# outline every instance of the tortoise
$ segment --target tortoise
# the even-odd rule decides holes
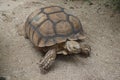
[[[25,23],[25,28],[24,26],[25,34],[25,38],[29,38],[31,42],[32,42],[34,46],[38,47],[41,51],[41,52],[45,54],[44,58],[41,60],[40,61],[40,70],[43,71],[47,71],[49,67],[53,64],[57,56],[57,54],[61,54],[65,55],[72,54],[84,54],[89,55],[91,50],[90,46],[87,44],[82,44],[81,41],[82,41],[86,38],[85,33],[82,27],[80,20],[75,16],[67,12],[66,9],[59,6],[49,6],[47,7],[43,7],[39,9],[36,10],[29,15]]]

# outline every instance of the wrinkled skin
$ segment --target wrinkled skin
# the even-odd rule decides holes
[[[91,50],[90,46],[86,44],[82,44],[76,41],[67,41],[66,43],[62,44],[56,45],[48,49],[48,51],[47,51],[45,56],[40,62],[40,68],[42,72],[46,72],[49,67],[53,64],[56,58],[57,54],[61,54],[65,55],[72,54],[81,54],[81,53],[85,55],[88,55],[89,56]]]

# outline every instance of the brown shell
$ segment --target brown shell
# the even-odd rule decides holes
[[[72,15],[65,12],[65,9],[58,6],[48,6],[50,7],[45,7],[37,10],[32,13],[27,19],[26,23],[25,24],[25,31],[27,35],[32,42],[32,43],[36,45],[34,46],[42,47],[55,45],[57,43],[65,42],[67,39],[70,40],[84,39],[85,38],[83,28],[82,30],[82,26],[79,19],[76,17]]]

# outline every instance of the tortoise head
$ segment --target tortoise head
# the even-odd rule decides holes
[[[75,54],[80,53],[87,55],[89,55],[91,50],[90,46],[86,44],[82,44],[76,41],[67,41],[65,47],[70,53],[77,53]]]
[[[71,53],[80,53],[81,52],[81,48],[78,42],[74,41],[67,41],[65,46],[67,50]]]

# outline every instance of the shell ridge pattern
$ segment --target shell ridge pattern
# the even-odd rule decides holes
[[[31,27],[31,23],[33,21],[36,16],[42,12],[42,10],[37,14],[30,20],[29,19],[28,17],[29,22],[28,20],[28,23],[30,26],[29,31],[29,35],[30,37],[30,33],[31,28],[32,28],[34,31],[35,29],[36,28],[32,25]],[[33,41],[33,36],[32,38]],[[31,34],[33,35],[33,33]]]
[[[54,22],[48,17],[48,19],[53,25],[53,29],[56,36],[57,33],[55,29],[56,23]]]
[[[56,28],[56,23],[54,22],[48,17],[48,18],[53,24],[53,28],[55,35],[54,36],[57,35]],[[56,43],[56,41],[53,36],[53,39],[54,43]],[[48,38],[47,41],[46,40],[45,45],[48,41]]]
[[[82,27],[79,27],[78,31],[74,31],[75,34],[79,32],[82,34],[83,31],[83,28]],[[76,16],[69,14],[70,16],[75,17],[79,21],[79,26],[82,26],[82,24],[81,24],[80,20]],[[73,25],[73,23],[70,22]],[[80,30],[82,30],[80,31]],[[81,32],[82,31],[82,32]]]
[[[33,42],[34,33],[36,32],[38,36],[38,40],[37,44],[38,46],[41,40],[41,37],[44,41],[45,46],[49,40],[52,40],[54,43],[55,45],[57,43],[55,38],[58,37],[64,37],[65,38],[66,37],[67,38],[73,34],[73,33],[75,34],[79,33],[77,32],[83,33],[79,31],[82,30],[83,32],[83,30],[80,26],[79,28],[76,32],[75,29],[74,25],[70,20],[70,16],[72,16],[78,19],[76,20],[79,20],[79,25],[81,25],[80,20],[76,17],[72,15],[65,12],[64,10],[65,9],[58,6],[52,6],[50,7],[46,7],[39,9],[42,11],[38,12],[40,13],[36,15],[36,16],[40,14],[41,13],[45,14],[47,18],[48,19],[46,19],[41,22],[35,27],[34,26],[31,22],[35,19],[35,15],[33,18],[28,24],[30,24],[30,27],[32,28],[29,28],[29,36],[30,34],[30,29],[34,29],[33,30],[32,36],[32,40]],[[53,25],[53,27],[52,27],[55,34],[52,36],[45,36],[40,32],[38,28],[40,28],[43,23],[47,21],[47,20],[51,22]],[[68,27],[71,27],[71,32],[65,35],[66,34],[58,34],[56,30],[56,25],[61,22],[63,21],[64,23],[65,21],[69,23],[71,25]],[[59,13],[62,12],[66,15],[66,20],[59,20],[56,22],[55,22],[48,16],[51,14]],[[55,11],[48,13],[47,14],[44,10],[47,8],[51,8],[52,7],[58,7],[61,9],[59,11]]]
[[[26,23],[29,24],[30,24],[33,19],[33,17],[30,21],[28,16]],[[34,16],[34,17],[41,13],[41,11]],[[30,36],[30,29],[29,27],[29,32],[28,36]],[[30,16],[34,13],[32,12]],[[26,31],[26,26],[25,28],[25,33]],[[27,21],[28,21],[28,22],[27,23]]]
[[[69,17],[71,15],[68,15],[68,21],[71,25],[71,27],[74,34],[75,32],[75,31],[73,23],[70,22]]]
[[[53,38],[58,36],[56,36],[57,33],[56,30],[56,24],[58,23],[53,22],[49,17],[50,14],[59,13],[60,12],[64,12],[64,8],[62,8],[58,6],[50,6],[53,7],[58,7],[62,10],[58,11],[57,11],[49,13],[45,13],[44,10],[46,8],[51,8],[49,7],[41,8],[43,9],[43,13],[46,14],[47,18],[46,20],[47,20],[51,21],[53,25],[53,29],[55,34],[54,36],[50,36],[46,37],[44,35],[44,38],[46,38],[45,43],[46,44],[50,38],[54,41],[55,44],[56,42],[57,41]],[[40,41],[40,37],[38,40],[38,45]],[[40,28],[40,25],[39,26]],[[38,27],[37,26],[37,28],[38,28]]]
[[[34,34],[37,30],[37,34],[41,34],[39,37],[40,39],[40,37],[44,38],[44,36],[39,32],[41,31],[38,31],[38,27],[39,29],[41,25],[46,21],[48,20],[46,19],[40,23],[35,29],[32,35],[32,40],[34,35]],[[39,40],[38,39],[38,41],[39,41]]]
[[[65,12],[63,13],[67,14],[67,20],[69,23],[70,25],[71,23],[71,29],[73,34],[75,32],[73,24],[70,22],[69,17],[70,15]]]
[[[36,31],[37,33],[39,36],[43,36],[38,30],[37,31],[36,28],[30,23],[31,28],[32,28],[34,31],[35,29]]]
[[[40,23],[36,28],[34,32],[37,31],[38,33],[39,34],[40,34],[42,35],[40,35],[39,36],[38,40],[38,44],[39,44],[41,36],[42,38],[44,38],[46,37],[41,34],[40,32],[41,31],[38,31],[38,28],[40,28],[42,24],[48,20],[49,19],[44,20],[42,23],[41,21],[41,25]],[[31,35],[34,36],[34,35],[35,34]]]
[[[39,34],[38,45],[40,41],[40,37],[44,37],[37,29],[38,27],[44,23],[47,19],[46,19],[40,23],[37,27],[34,27],[31,23],[36,17],[38,15],[41,13],[43,13],[44,8],[41,8],[41,11],[39,12],[40,13],[33,17],[33,18],[29,23],[32,27],[34,31],[33,30],[32,36],[32,40],[33,42],[33,37],[35,32],[37,32],[38,36]]]

